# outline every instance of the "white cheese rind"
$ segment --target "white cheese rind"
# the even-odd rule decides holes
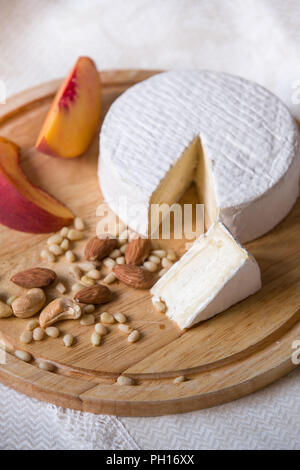
[[[210,318],[258,291],[261,287],[261,278],[259,266],[253,257],[246,252],[233,238],[221,223],[217,223],[203,236],[201,236],[183,256],[151,289],[154,304],[157,300],[165,302],[167,308],[166,313],[169,318],[176,322],[181,329],[188,328],[199,322]]]
[[[271,93],[258,85],[237,77],[219,73],[195,70],[186,70],[159,74],[129,89],[113,103],[103,123],[100,140],[99,179],[104,198],[121,219],[132,228],[143,235],[148,234],[148,213],[151,196],[164,178],[196,136],[200,136],[205,157],[212,161],[212,175],[217,204],[220,210],[220,218],[237,239],[242,242],[257,238],[273,228],[290,210],[298,196],[300,165],[297,152],[298,132],[294,121],[285,105]],[[126,210],[120,206],[120,198],[125,196],[127,200]],[[127,209],[140,204],[138,212]]]

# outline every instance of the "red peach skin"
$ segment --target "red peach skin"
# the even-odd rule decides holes
[[[29,180],[20,165],[20,149],[16,144],[0,136],[0,223],[16,230],[32,233],[45,233],[57,231],[62,227],[71,223],[74,217],[71,211],[52,196],[45,191],[33,185]]]

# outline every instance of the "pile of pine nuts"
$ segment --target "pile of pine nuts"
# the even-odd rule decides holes
[[[125,264],[125,252],[129,242],[138,235],[124,227],[116,234],[118,241],[118,248],[113,249],[109,255],[101,261],[87,261],[77,262],[77,257],[72,250],[72,243],[83,239],[86,225],[82,218],[76,216],[73,228],[64,227],[57,233],[50,236],[47,241],[47,248],[43,249],[40,254],[41,259],[53,263],[60,257],[64,256],[65,260],[70,264],[69,273],[74,281],[71,290],[75,293],[84,288],[92,286],[100,280],[106,284],[112,284],[117,278],[112,271],[115,265]],[[112,313],[103,311],[100,315],[100,322],[96,323],[94,313],[96,309],[95,305],[90,304],[82,307],[83,314],[80,320],[81,325],[88,326],[94,325],[94,330],[91,335],[90,341],[93,346],[97,347],[101,345],[103,336],[107,335],[109,331],[106,325],[117,324],[119,331],[126,335],[128,343],[136,343],[141,337],[140,331],[129,326],[127,316],[120,312]],[[177,254],[172,250],[156,249],[151,251],[141,267],[151,272],[158,272],[159,277],[164,275],[177,259]],[[20,343],[29,344],[33,341],[41,341],[46,337],[57,339],[61,334],[60,329],[55,326],[48,327],[44,329],[41,328],[38,319],[31,319],[27,324],[25,329],[20,335]],[[3,311],[2,318],[10,316],[11,304],[17,296],[10,296],[0,307],[0,319]],[[29,362],[33,359],[30,353],[20,350],[15,350],[15,356],[25,362]],[[68,348],[73,346],[76,338],[71,334],[65,334],[62,339],[63,345]],[[38,361],[38,367],[52,373],[56,368],[48,361]],[[120,376],[117,380],[118,385],[133,385],[133,380],[125,376]],[[60,281],[55,284],[56,291],[62,296],[67,292],[66,286]],[[159,312],[165,312],[167,306],[162,302],[156,302],[155,307]],[[183,376],[175,378],[173,383],[179,383],[185,380]],[[106,267],[106,273],[101,280],[101,266]]]

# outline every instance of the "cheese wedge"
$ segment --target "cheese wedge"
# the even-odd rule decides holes
[[[99,180],[104,199],[125,224],[143,236],[155,232],[156,228],[150,226],[151,204],[175,203],[194,180],[199,191],[199,202],[205,204],[205,218],[207,229],[218,217],[235,237],[241,242],[253,240],[270,230],[288,213],[298,197],[299,189],[300,162],[298,152],[298,132],[294,120],[285,105],[274,95],[259,85],[237,77],[221,73],[197,70],[183,70],[162,73],[130,88],[113,103],[105,118],[100,137]],[[125,197],[127,204],[119,204]]]
[[[251,255],[237,243],[222,223],[216,222],[206,234],[198,238],[191,247],[178,262],[173,265],[169,270],[151,289],[153,303],[160,301],[164,302],[167,308],[166,313],[169,318],[177,323],[181,329],[188,328],[199,322],[207,319],[225,310],[234,304],[253,294],[261,288],[261,279],[260,270],[256,261]]]

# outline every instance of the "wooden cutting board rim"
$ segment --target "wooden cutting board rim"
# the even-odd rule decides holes
[[[223,386],[218,390],[208,393],[194,393],[190,389],[192,383],[207,375],[216,376],[223,370],[224,374],[239,364],[246,364],[248,360],[267,352],[279,341],[299,332],[299,308],[285,322],[267,336],[239,354],[234,355],[214,363],[188,369],[155,373],[148,373],[134,372],[134,367],[123,372],[139,379],[138,384],[134,387],[119,387],[114,384],[100,384],[91,386],[88,371],[77,369],[73,371],[58,363],[61,368],[58,381],[63,391],[53,384],[53,374],[38,369],[38,374],[44,386],[35,381],[29,384],[24,375],[36,373],[35,365],[23,363],[8,352],[8,366],[0,365],[0,380],[17,390],[50,402],[97,413],[102,413],[143,416],[181,412],[213,406],[249,393],[249,388],[253,391],[275,380],[291,370],[295,367],[286,351],[282,351],[282,357],[276,359],[275,363],[262,373],[256,375],[233,385]],[[0,126],[14,119],[17,115],[35,107],[39,107],[43,102],[47,102],[54,94],[61,80],[54,80],[20,93],[9,99],[7,104],[0,111]],[[121,86],[125,88],[161,71],[123,70],[102,72],[104,89],[112,90]],[[185,372],[192,377],[186,382],[176,385],[166,380]],[[155,400],[148,396],[149,389],[153,395],[153,386],[156,391],[159,384],[165,390],[165,399]],[[79,395],[72,394],[71,383],[83,391],[78,402]],[[110,398],[102,397],[107,387]],[[75,378],[81,371],[84,375],[80,378]],[[66,396],[69,403],[65,403]],[[137,395],[138,399],[131,398]]]

